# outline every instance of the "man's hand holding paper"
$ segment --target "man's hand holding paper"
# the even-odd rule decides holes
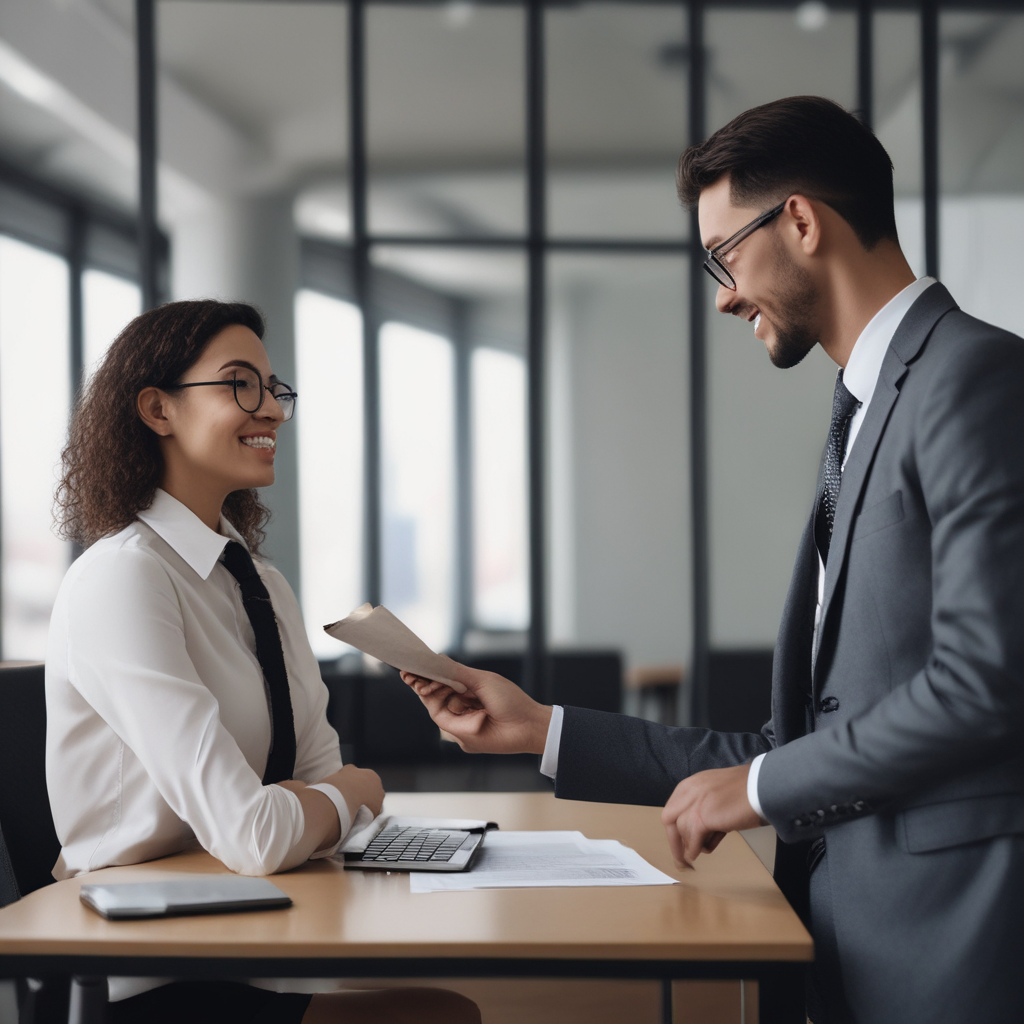
[[[328,634],[401,671],[403,680],[415,690],[436,724],[469,753],[543,753],[552,708],[534,701],[512,682],[497,674],[475,670],[434,652],[387,608],[364,604],[344,619],[323,628]]]
[[[464,687],[464,692],[457,692],[449,685],[406,671],[402,671],[402,679],[413,688],[437,725],[459,743],[463,750],[473,753],[543,753],[552,709],[536,702],[512,682],[498,674],[477,670],[451,661],[457,668],[456,681]]]

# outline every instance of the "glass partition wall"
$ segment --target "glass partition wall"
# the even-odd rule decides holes
[[[315,652],[326,661],[342,650],[319,627],[362,601],[384,602],[436,647],[527,655],[529,685],[541,694],[548,643],[623,649],[631,661],[688,659],[686,277],[689,220],[674,197],[674,164],[687,133],[686,8],[678,4],[583,3],[569,8],[526,3],[288,3],[163,0],[155,5],[155,46],[162,137],[160,215],[174,242],[171,294],[251,298],[268,316],[268,348],[276,366],[293,367],[301,402],[293,433],[297,460],[293,499],[274,494],[269,552],[300,592]],[[203,104],[208,164],[205,191],[168,190],[169,166],[197,159],[174,150],[183,99]],[[611,400],[617,378],[630,366],[636,392],[657,381],[663,393],[647,417]],[[660,615],[636,628],[644,579],[658,576]],[[640,559],[616,510],[641,525],[659,506]],[[283,279],[296,295],[293,322],[287,322]],[[586,567],[587,586],[565,575],[566,566]],[[643,312],[651,318],[630,337],[629,318]],[[559,352],[543,342],[548,323],[561,340]],[[585,479],[562,468],[585,463],[594,471]],[[604,508],[602,529],[587,529],[596,507]],[[623,362],[615,353],[623,340],[637,345]],[[672,535],[668,556],[655,542],[662,531]],[[637,459],[630,445],[643,439],[650,451]],[[613,550],[621,567],[608,573],[604,558]],[[614,452],[605,442],[628,426]]]
[[[863,113],[894,157],[900,238],[919,273],[946,271],[971,310],[1013,327],[1014,309],[1000,310],[999,268],[987,268],[1020,194],[1016,63],[1007,57],[1021,16],[972,4],[655,2],[300,3],[145,0],[157,8],[162,145],[171,164],[181,103],[198,98],[217,116],[204,122],[207,166],[189,171],[207,190],[189,194],[161,162],[160,216],[175,242],[173,295],[189,292],[184,277],[215,255],[243,270],[223,278],[223,294],[247,293],[269,312],[272,358],[298,379],[308,413],[297,425],[293,499],[276,499],[270,546],[318,625],[363,599],[394,603],[440,647],[522,649],[530,687],[543,695],[551,645],[616,647],[630,666],[680,664],[690,670],[697,720],[707,721],[712,649],[771,648],[798,522],[807,508],[827,417],[832,368],[821,358],[779,377],[744,332],[717,317],[698,265],[703,249],[673,194],[677,153],[750,105],[802,91],[825,94]],[[220,235],[206,246],[194,227],[220,223]],[[141,91],[143,125],[157,109]]]

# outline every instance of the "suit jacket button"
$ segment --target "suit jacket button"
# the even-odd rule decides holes
[[[820,705],[820,711],[823,713],[829,713],[838,710],[839,706],[839,700],[832,695],[821,700]]]

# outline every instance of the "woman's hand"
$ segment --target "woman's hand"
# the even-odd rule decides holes
[[[368,769],[361,769],[352,764],[346,764],[341,770],[319,781],[335,786],[342,793],[350,812],[353,821],[361,805],[366,805],[376,817],[382,809],[385,792],[380,779],[376,772]]]
[[[475,753],[529,753],[543,754],[552,711],[551,707],[536,702],[509,680],[497,674],[458,665],[455,680],[467,687],[467,692],[459,694],[446,684],[420,677],[408,672],[402,672],[401,677],[417,694],[437,725],[456,740],[464,751]]]

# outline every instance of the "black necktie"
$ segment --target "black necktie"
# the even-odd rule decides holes
[[[269,594],[247,550],[236,541],[229,541],[224,552],[224,564],[240,585],[242,600],[254,632],[258,659],[264,676],[266,693],[271,720],[271,744],[263,780],[264,786],[293,778],[296,753],[296,745],[292,705],[280,634]]]
[[[860,403],[843,384],[843,370],[839,369],[836,380],[830,429],[828,435],[822,485],[818,497],[815,518],[815,540],[823,562],[827,562],[835,515],[842,478],[842,469],[850,418]]]

